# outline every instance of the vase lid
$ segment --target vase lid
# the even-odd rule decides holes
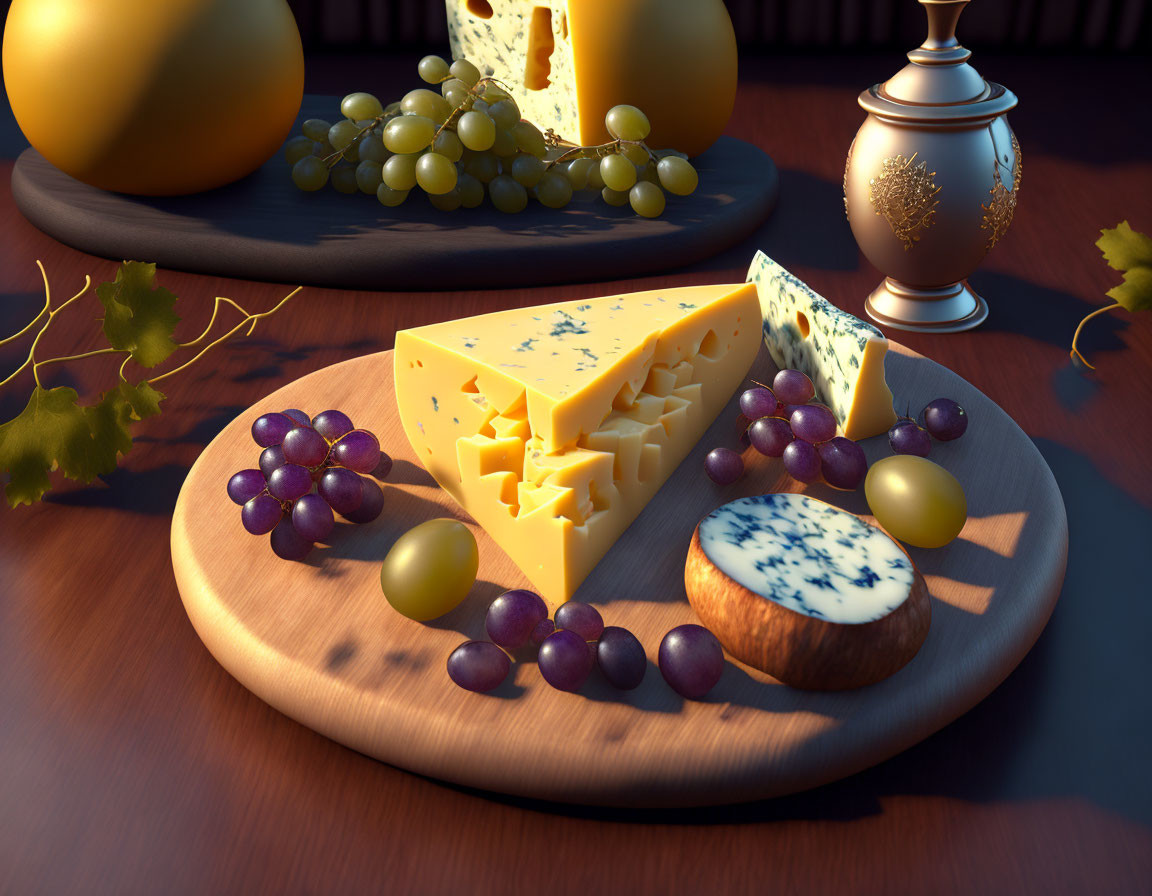
[[[860,95],[860,103],[866,110],[890,117],[926,121],[946,119],[955,121],[1001,114],[1016,105],[1016,97],[1000,85],[988,83],[968,62],[972,52],[960,45],[955,33],[958,19],[970,0],[917,0],[925,9],[928,21],[928,34],[922,45],[907,54],[910,63],[885,82],[874,86]]]

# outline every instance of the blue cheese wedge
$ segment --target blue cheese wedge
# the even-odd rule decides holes
[[[915,656],[929,629],[930,607],[926,583],[902,547],[881,530],[844,511],[805,495],[774,494],[743,498],[720,507],[699,522],[690,549],[684,577],[689,600],[699,617],[732,655],[792,686],[817,689],[840,689],[867,685],[893,674]]]
[[[747,280],[755,283],[762,310],[764,340],[777,367],[802,370],[813,381],[819,398],[832,409],[846,438],[856,440],[884,433],[896,422],[892,394],[885,381],[883,362],[889,343],[878,329],[833,305],[762,252],[756,252]]]

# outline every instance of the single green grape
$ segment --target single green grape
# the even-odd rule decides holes
[[[446,192],[438,194],[430,194],[428,198],[430,202],[435,208],[446,212],[458,209],[462,203],[461,193],[458,187],[454,187]]]
[[[428,55],[421,59],[417,67],[419,77],[427,83],[437,84],[449,76],[449,64],[442,58],[436,55]]]
[[[389,122],[384,132],[383,141],[389,151],[399,154],[409,154],[418,152],[429,146],[435,134],[437,127],[435,123],[427,117],[414,115],[404,115]]]
[[[341,156],[343,160],[354,164],[360,162],[359,147],[360,140],[355,140],[342,151]]]
[[[699,180],[698,174],[694,167],[686,160],[673,156],[668,156],[661,159],[656,165],[660,183],[668,192],[678,195],[689,195],[696,190]]]
[[[368,195],[375,195],[382,181],[382,162],[370,160],[363,160],[356,167],[355,172],[356,182],[359,190]]]
[[[452,107],[444,97],[434,91],[422,88],[418,88],[408,92],[401,101],[401,109],[405,115],[416,115],[426,117],[438,125],[443,123],[452,111]]]
[[[330,171],[330,180],[333,187],[339,192],[347,194],[355,193],[359,190],[356,167],[344,163],[340,163]]]
[[[399,101],[393,101],[386,106],[384,110],[384,115],[390,118],[402,114]]]
[[[457,178],[457,171],[455,166],[449,159],[435,152],[429,152],[420,156],[416,164],[415,172],[418,185],[427,193],[431,195],[443,194],[448,192],[456,186]]]
[[[588,168],[586,188],[597,191],[601,190],[605,187],[605,183],[601,174],[600,165],[596,160],[589,160],[594,163]]]
[[[366,119],[373,119],[383,114],[383,107],[379,99],[371,94],[363,92],[357,92],[345,96],[341,102],[340,109],[345,118],[355,121]]]
[[[580,158],[567,163],[564,172],[574,190],[582,190],[588,186],[590,170],[597,165],[597,160],[588,158]]]
[[[489,195],[494,206],[499,210],[506,213],[517,213],[524,210],[527,205],[528,197],[526,189],[507,174],[500,174],[492,180],[489,186]]]
[[[305,135],[298,135],[288,140],[285,145],[284,152],[285,158],[289,165],[293,165],[302,158],[312,154],[314,141]]]
[[[482,204],[485,196],[484,184],[475,177],[465,171],[458,174],[457,189],[461,198],[461,203],[464,208],[475,208]]]
[[[565,174],[553,170],[545,173],[536,185],[535,194],[538,201],[543,205],[549,208],[558,209],[567,205],[571,200],[573,193],[572,185]]]
[[[637,179],[635,165],[622,155],[613,154],[604,157],[600,162],[599,171],[604,185],[619,191],[627,191],[635,184]]]
[[[452,100],[448,97],[449,92],[458,92],[466,95],[470,95],[469,86],[462,81],[456,78],[450,78],[440,84],[441,93],[453,106],[458,105],[458,103],[452,103]]]
[[[628,105],[618,105],[611,108],[606,115],[605,124],[610,134],[615,137],[626,140],[643,141],[649,136],[651,126],[647,117],[641,110],[634,106]]]
[[[470,94],[465,86],[458,88],[454,88],[443,91],[444,98],[454,110],[468,105]]]
[[[510,130],[497,129],[491,150],[499,157],[506,158],[516,155],[517,151],[517,142],[515,137]]]
[[[415,187],[417,182],[415,170],[420,154],[397,154],[389,158],[384,164],[382,170],[382,181],[392,189],[398,191],[407,191]]]
[[[503,100],[511,99],[510,95],[504,89],[494,82],[488,82],[484,87],[482,99],[491,104]]]
[[[496,129],[495,124],[487,114],[473,109],[463,114],[457,122],[457,134],[463,145],[468,148],[479,151],[484,151],[492,148],[496,138]]]
[[[325,159],[337,151],[331,146],[326,137],[323,141],[319,141],[314,144],[312,154],[318,158]]]
[[[402,204],[407,198],[409,194],[409,190],[396,190],[390,187],[385,183],[381,183],[376,191],[376,195],[381,204],[387,207],[396,207]]]
[[[534,187],[545,174],[545,163],[535,156],[522,152],[513,159],[510,168],[510,173],[514,180],[526,187]]]
[[[629,191],[617,191],[605,186],[601,191],[601,195],[604,201],[610,205],[620,207],[628,204],[629,200]]]
[[[454,163],[461,160],[464,148],[457,134],[450,130],[446,129],[439,132],[433,142],[432,147],[434,151],[444,156]]]
[[[359,156],[362,161],[374,161],[382,164],[387,161],[391,154],[384,145],[381,136],[371,133],[361,138],[358,147]]]
[[[482,113],[487,114],[490,108],[490,104],[483,99],[475,98],[470,108]]]
[[[481,75],[477,67],[471,62],[465,59],[458,59],[452,63],[449,70],[451,75],[463,82],[466,86],[471,87],[475,85],[480,79]]]
[[[521,120],[513,124],[512,132],[516,139],[517,147],[520,151],[525,152],[543,159],[547,152],[547,146],[543,135],[537,127],[530,122]]]
[[[334,150],[343,151],[349,147],[357,136],[359,130],[355,121],[344,119],[333,125],[327,133],[328,142],[333,146]]]
[[[322,189],[329,180],[329,171],[326,165],[318,158],[314,156],[304,156],[293,165],[291,176],[294,183],[300,190],[311,192]]]
[[[488,184],[500,174],[500,165],[498,159],[490,153],[485,152],[475,156],[466,163],[464,170],[483,184]]]
[[[308,119],[303,124],[301,129],[304,136],[308,137],[314,141],[326,141],[328,138],[328,132],[332,126],[331,123],[321,119]]]
[[[499,128],[510,130],[515,124],[521,120],[520,110],[512,99],[501,99],[490,106],[489,114]]]
[[[664,211],[666,200],[664,193],[659,186],[646,181],[641,181],[632,187],[628,195],[629,201],[633,209],[638,215],[649,218],[659,217]]]
[[[633,143],[621,145],[620,154],[627,158],[637,166],[643,166],[647,164],[650,158],[648,150],[644,146]]]
[[[637,169],[637,182],[644,181],[660,186],[660,181],[655,165],[649,164]]]

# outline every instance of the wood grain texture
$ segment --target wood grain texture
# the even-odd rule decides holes
[[[0,511],[0,893],[464,893],[489,896],[602,892],[950,894],[1144,893],[1152,876],[1152,711],[1146,691],[1152,676],[1145,560],[1152,523],[1152,417],[1137,412],[1152,402],[1152,315],[1111,314],[1092,320],[1080,343],[1098,369],[1089,377],[1069,366],[1070,332],[1118,280],[1093,245],[1101,228],[1125,219],[1152,233],[1152,118],[1129,114],[1152,103],[1146,60],[1009,57],[979,51],[978,69],[1021,96],[1010,120],[1028,158],[1024,190],[1012,228],[972,280],[992,306],[988,323],[965,335],[900,334],[901,342],[961,375],[1008,413],[1039,448],[1058,481],[1069,516],[1069,559],[1063,593],[1037,644],[1005,682],[963,717],[887,762],[816,790],[754,803],[687,810],[629,810],[563,806],[450,787],[356,753],[283,716],[236,682],[203,647],[182,606],[171,569],[170,518],[182,481],[201,451],[237,413],[288,382],[340,361],[392,347],[395,330],[483,312],[632,290],[740,280],[758,247],[857,316],[881,275],[860,258],[843,216],[840,187],[846,149],[861,120],[856,94],[900,65],[900,55],[742,57],[737,108],[727,133],[769,151],[781,169],[780,205],[764,227],[742,244],[681,272],[615,283],[424,293],[308,288],[294,307],[165,385],[164,414],[141,424],[121,471],[87,487],[63,482],[43,506]],[[14,207],[8,184],[13,161],[25,145],[11,118],[0,113],[0,319],[5,335],[23,328],[44,302],[34,259],[43,259],[58,297],[114,276],[116,264],[66,247],[33,227]],[[195,339],[207,322],[215,294],[267,309],[286,293],[281,285],[164,271],[160,281],[184,300],[177,339]],[[386,90],[411,74],[423,48],[411,54],[342,55],[308,60],[308,91]],[[58,317],[39,347],[44,357],[94,349],[95,298]],[[46,385],[72,385],[87,397],[115,377],[116,365],[95,360],[41,368]],[[0,420],[18,414],[33,383],[28,374],[0,392]],[[27,354],[26,342],[0,347],[4,376]]]
[[[750,474],[732,486],[719,488],[702,474],[703,455],[719,444],[735,444],[736,398],[573,597],[599,606],[607,622],[635,632],[649,655],[649,672],[638,690],[620,693],[601,681],[572,696],[549,688],[531,661],[516,664],[514,678],[488,697],[458,689],[443,670],[448,654],[466,639],[484,639],[484,613],[499,592],[532,585],[491,539],[430,479],[404,436],[395,404],[390,351],[345,362],[293,382],[237,416],[200,456],[184,483],[172,523],[173,568],[189,618],[211,652],[242,683],[287,715],[362,752],[410,770],[464,785],[547,800],[638,807],[706,805],[778,796],[852,774],[916,742],[967,710],[1003,680],[1033,644],[1055,605],[1066,563],[1067,525],[1059,489],[1032,443],[993,403],[941,366],[898,347],[890,356],[887,379],[896,396],[920,406],[939,393],[955,397],[973,421],[963,440],[936,447],[937,459],[965,483],[971,520],[956,542],[935,551],[912,549],[913,561],[925,572],[936,607],[934,628],[916,657],[891,679],[853,692],[817,693],[794,690],[747,666],[730,662],[723,679],[704,701],[682,701],[663,681],[653,661],[661,638],[675,625],[699,621],[686,602],[683,576],[689,542],[699,518],[735,496],[803,488],[784,473],[782,462],[744,451]],[[311,413],[336,406],[375,432],[396,462],[381,519],[367,527],[344,526],[304,564],[280,562],[262,538],[248,538],[223,490],[228,478],[259,455],[249,433],[256,416],[295,406]],[[414,623],[391,610],[379,591],[379,563],[398,536],[420,522],[447,515],[470,524],[481,552],[477,586],[462,606],[431,624]],[[862,494],[812,485],[807,492],[851,512],[866,512]],[[764,348],[749,378],[769,383],[776,370]],[[871,462],[890,453],[884,436],[864,442]],[[991,467],[982,460],[993,450],[1005,461]]]
[[[399,208],[384,208],[373,195],[343,195],[328,187],[317,193],[302,193],[291,184],[287,163],[278,154],[251,176],[220,189],[184,197],[137,197],[97,190],[62,173],[31,148],[20,155],[11,178],[15,205],[40,229],[79,250],[114,259],[146,259],[166,268],[259,280],[371,290],[387,284],[393,289],[434,290],[538,285],[637,276],[699,261],[742,241],[770,215],[777,198],[778,173],[767,153],[745,142],[725,137],[694,161],[704,185],[689,197],[670,197],[665,214],[657,219],[640,218],[628,207],[611,207],[592,191],[580,192],[564,210],[546,209],[533,200],[521,214],[507,215],[489,205],[447,213],[435,209],[418,190]],[[340,103],[337,97],[307,96],[293,133],[306,118],[331,118]]]

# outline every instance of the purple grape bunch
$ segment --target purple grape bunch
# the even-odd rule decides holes
[[[377,438],[367,430],[355,428],[348,416],[337,410],[327,410],[312,418],[299,408],[263,414],[252,424],[252,438],[262,450],[257,468],[242,470],[231,477],[226,488],[229,498],[241,507],[242,526],[253,535],[270,534],[271,549],[284,560],[302,560],[316,544],[328,538],[334,529],[336,512],[352,523],[368,523],[380,516],[384,501],[383,491],[369,473],[382,480],[390,472],[392,461],[380,448]]]
[[[894,453],[927,457],[931,450],[932,438],[941,441],[952,441],[963,435],[967,431],[968,417],[964,409],[954,400],[946,398],[937,398],[926,405],[919,416],[923,422],[909,416],[901,416],[888,432],[889,443]]]
[[[449,655],[447,667],[450,679],[463,689],[479,692],[490,691],[504,682],[512,667],[510,652],[534,648],[541,677],[556,690],[578,692],[596,669],[617,690],[633,690],[642,683],[649,664],[643,646],[633,633],[620,626],[606,626],[600,612],[590,604],[571,600],[558,608],[551,619],[543,599],[532,591],[517,589],[503,593],[489,606],[484,623],[490,641],[467,640]],[[682,696],[695,699],[707,693],[715,685],[723,666],[722,650],[714,636],[701,626],[689,625],[676,628],[666,636],[660,650],[660,667],[663,677]]]
[[[854,441],[836,435],[837,423],[835,416],[828,407],[815,401],[815,385],[801,370],[785,369],[778,372],[770,387],[759,384],[742,392],[739,401],[742,425],[741,442],[765,456],[782,458],[785,469],[797,482],[812,483],[822,479],[836,489],[853,490],[859,487],[867,474],[867,461],[862,448]],[[744,464],[741,455],[727,448],[716,448],[705,458],[705,473],[716,483],[727,486],[743,476]]]

